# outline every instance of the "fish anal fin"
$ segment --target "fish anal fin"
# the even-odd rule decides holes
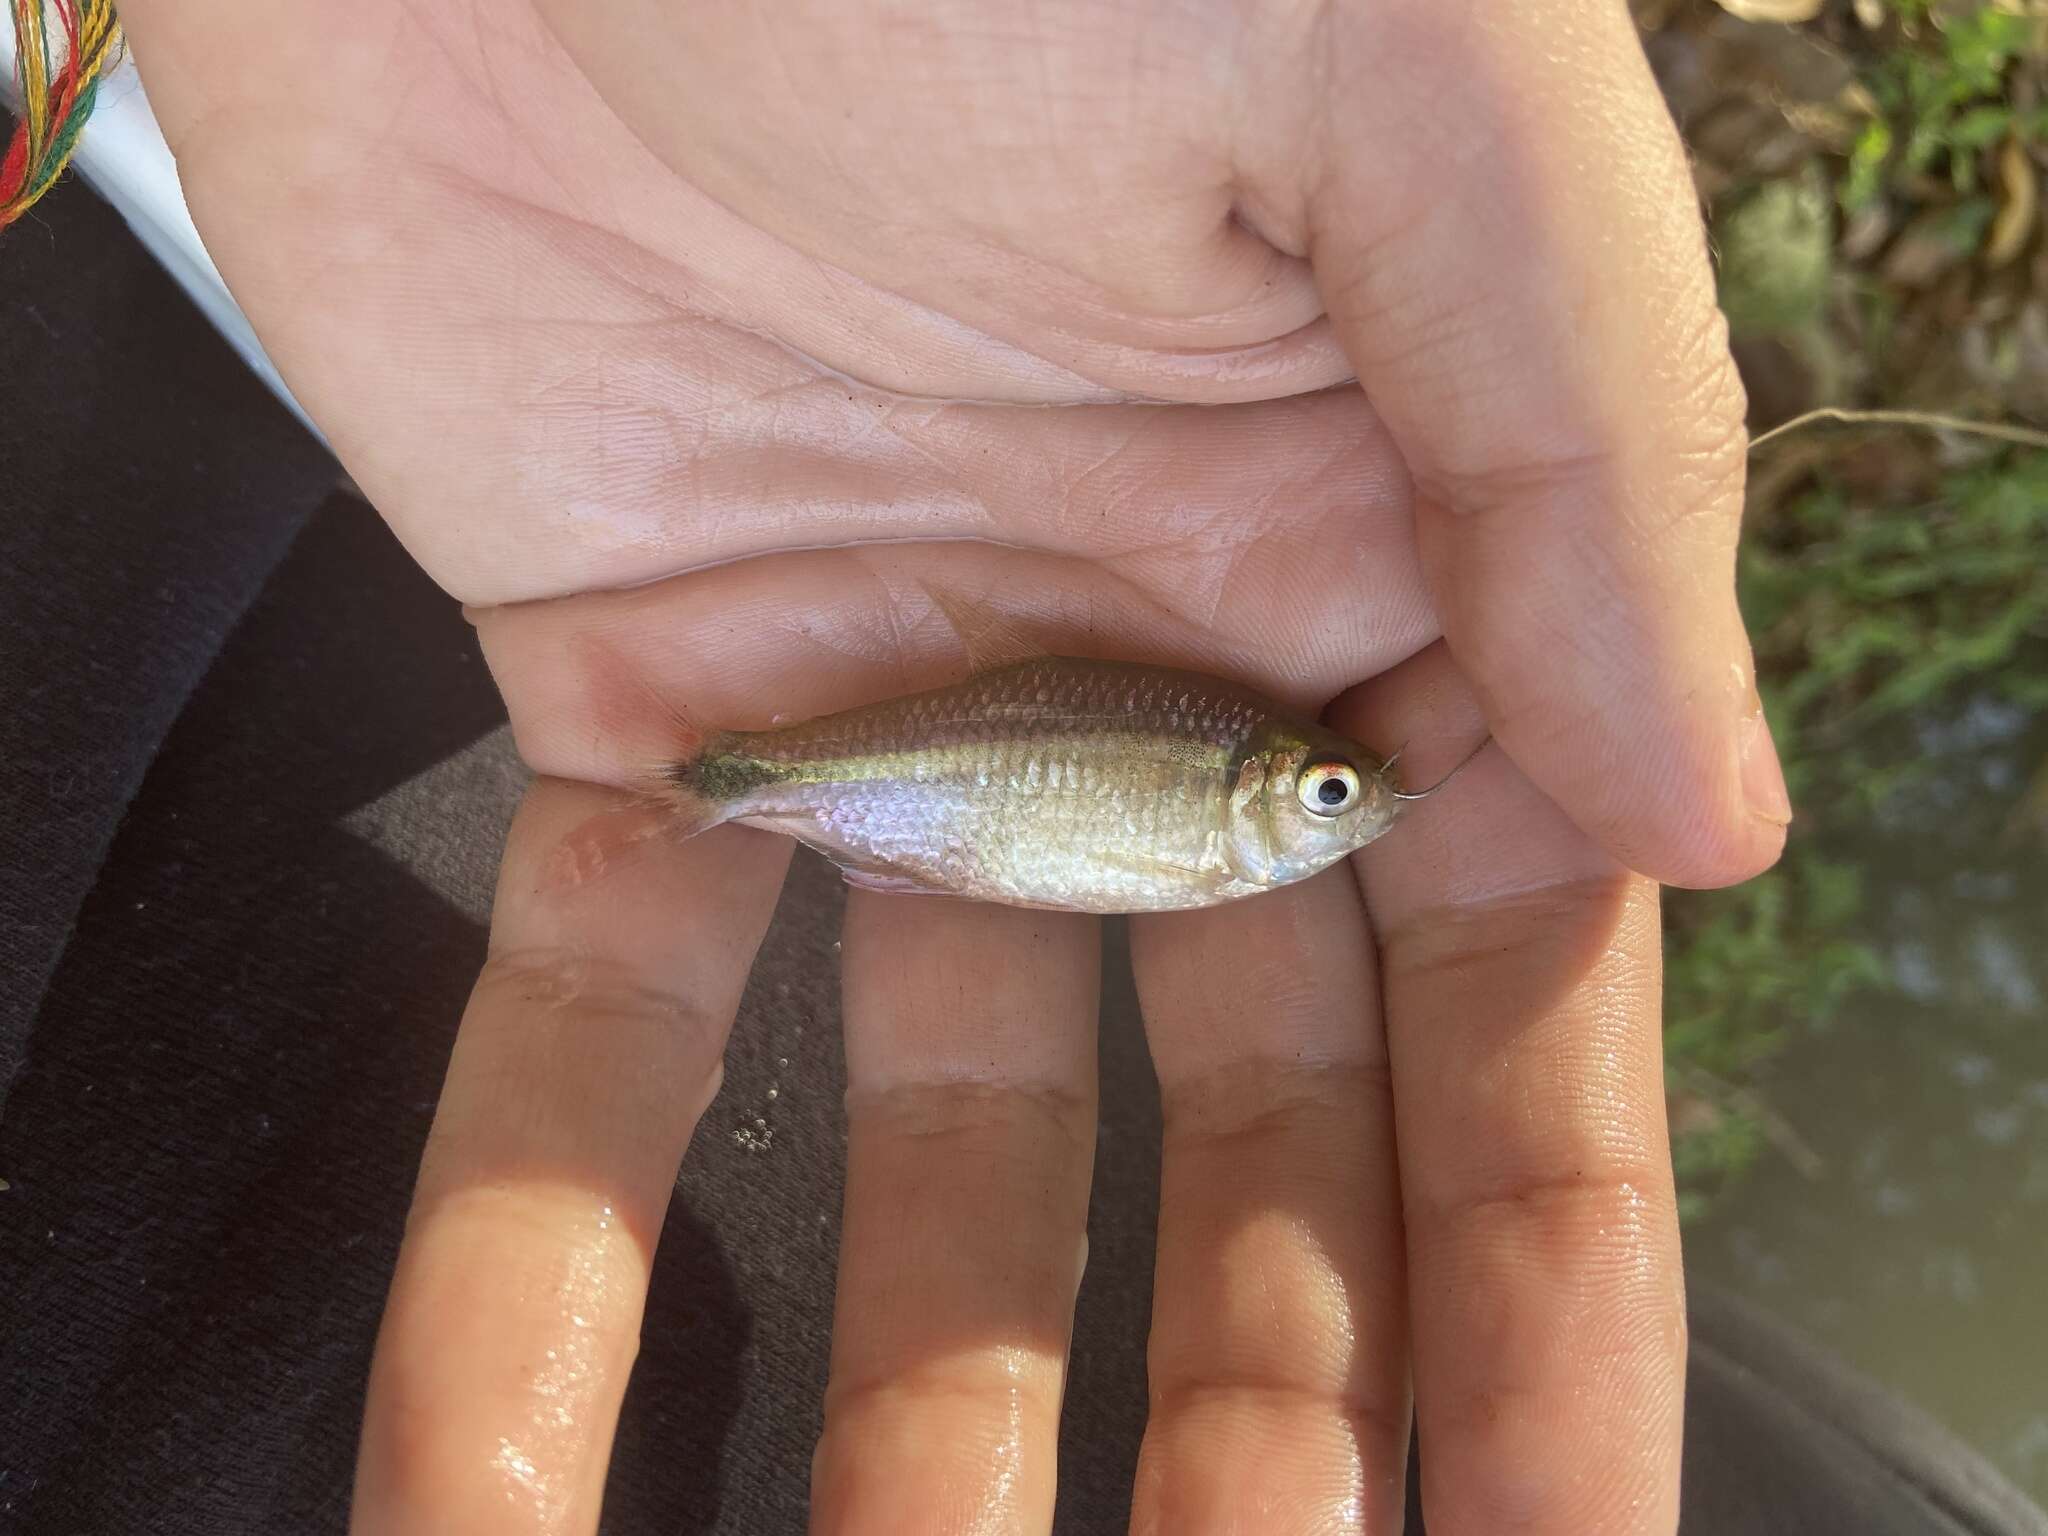
[[[894,894],[949,894],[944,888],[897,871],[878,869],[863,861],[869,856],[853,848],[810,815],[799,812],[758,812],[738,818],[743,824],[794,838],[831,863],[850,887]]]
[[[965,651],[970,673],[978,674],[1006,666],[1046,658],[1051,652],[1014,621],[922,578],[919,584],[937,611],[959,639]]]
[[[730,819],[727,807],[674,780],[659,796],[671,813],[670,835],[678,841],[688,840]]]
[[[879,872],[835,861],[844,882],[851,888],[893,895],[943,895],[948,893],[905,875]]]

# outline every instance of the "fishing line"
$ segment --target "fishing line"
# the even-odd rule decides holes
[[[1488,733],[1461,760],[1433,785],[1423,791],[1413,792],[1391,791],[1393,799],[1403,801],[1417,801],[1429,798],[1444,788],[1492,742],[1493,738]],[[1402,754],[1398,750],[1385,764],[1386,769],[1391,770]]]
[[[1750,444],[1751,453],[1774,440],[1822,421],[1851,425],[1903,426],[1958,433],[2048,449],[2048,431],[1996,422],[1987,422],[1937,413],[1895,409],[1853,409],[1838,407],[1820,407],[1806,412],[1755,437]]]

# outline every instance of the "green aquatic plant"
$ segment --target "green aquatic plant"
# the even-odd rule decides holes
[[[2009,450],[1944,476],[1934,497],[1901,505],[1853,491],[1829,473],[1758,520],[1746,536],[1739,563],[1743,607],[1756,642],[1759,684],[1801,816],[1778,868],[1728,892],[1672,892],[1667,904],[1667,1055],[1677,1162],[1688,1212],[1698,1211],[1774,1144],[1797,1166],[1812,1161],[1798,1140],[1796,1106],[1773,1106],[1768,1095],[1769,1062],[1801,1035],[1820,1031],[1861,993],[1893,984],[1869,931],[1863,862],[1871,846],[1899,836],[1927,837],[1914,803],[1938,777],[1966,772],[1974,745],[1929,746],[1955,738],[1954,721],[1989,704],[2020,719],[2048,716],[2048,451]],[[1945,817],[1940,833],[1961,843],[2009,835],[2013,808],[1986,800],[1972,814]]]

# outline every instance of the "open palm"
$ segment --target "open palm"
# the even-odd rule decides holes
[[[674,744],[675,716],[757,727],[955,678],[964,659],[927,586],[1000,610],[1058,651],[1198,666],[1318,709],[1427,776],[1490,727],[1504,746],[1347,869],[1230,908],[1134,921],[1133,950],[1167,1117],[1151,1390],[1134,1530],[1394,1530],[1414,1392],[1433,1531],[1668,1531],[1675,1505],[1684,1321],[1658,1059],[1656,877],[1702,883],[1742,878],[1774,857],[1785,813],[1729,590],[1742,431],[1681,162],[1618,5],[1558,0],[1543,19],[1409,0],[1339,10],[816,6],[320,3],[134,1],[123,11],[206,239],[287,379],[415,556],[472,611],[539,786],[514,826],[486,968],[457,1046],[378,1354],[355,1511],[359,1531],[592,1530],[656,1236],[789,852],[780,840],[733,828],[678,847],[631,788]],[[1098,926],[1089,919],[854,893],[844,948],[851,1149],[832,1389],[813,1485],[817,1529],[1043,1532],[1092,1157]]]

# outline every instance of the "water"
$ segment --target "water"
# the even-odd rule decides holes
[[[2017,733],[2023,749],[1946,770],[1917,804],[1901,811],[1895,834],[1859,847],[1869,897],[1862,927],[1888,963],[1892,986],[1859,999],[1826,1029],[1807,1029],[1772,1069],[1764,1091],[1819,1160],[1805,1175],[1783,1154],[1767,1154],[1734,1196],[1687,1232],[1689,1265],[1770,1308],[1948,1424],[2037,1500],[2048,1502],[2048,921],[2048,832],[2011,823],[2003,813],[2019,797],[2014,765],[2040,761],[2042,731],[2035,721]],[[1976,808],[1972,816],[1940,808],[1960,794]]]

